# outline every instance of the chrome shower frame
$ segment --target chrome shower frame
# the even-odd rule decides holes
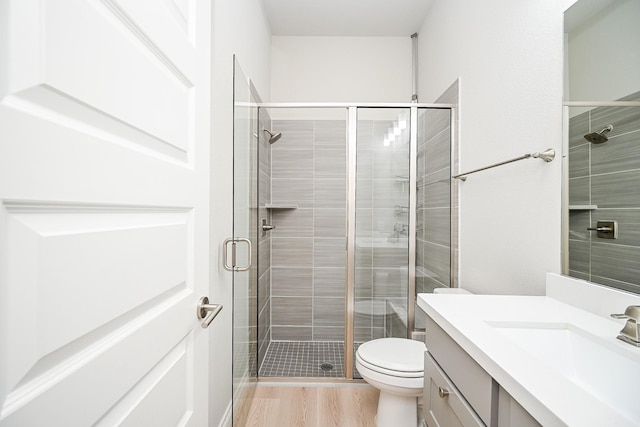
[[[408,247],[409,257],[407,317],[407,338],[411,338],[415,328],[416,283],[416,252],[417,170],[418,112],[421,108],[450,110],[451,175],[457,172],[458,163],[457,122],[457,105],[442,103],[330,103],[258,103],[257,108],[272,108],[345,109],[347,124],[347,154],[346,158],[347,178],[347,200],[346,219],[347,243],[345,305],[345,354],[344,367],[346,380],[353,380],[354,352],[354,325],[356,226],[356,160],[357,112],[358,108],[403,108],[410,110],[410,152],[409,175],[409,211],[415,214],[409,216],[408,233]],[[458,181],[451,178],[450,207],[451,224],[450,231],[450,287],[457,287],[457,250],[458,246],[457,215]]]

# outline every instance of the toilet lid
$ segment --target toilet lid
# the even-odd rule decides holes
[[[389,370],[401,372],[423,372],[424,368],[424,353],[427,349],[424,343],[419,341],[399,338],[383,338],[366,342],[360,345],[357,352],[361,360],[370,364],[381,368],[385,370]]]

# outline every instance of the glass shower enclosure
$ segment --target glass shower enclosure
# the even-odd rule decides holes
[[[452,118],[455,106],[447,104],[258,104],[258,117],[252,120],[255,150],[243,150],[255,160],[242,162],[256,169],[243,175],[254,181],[256,199],[247,202],[253,212],[251,219],[257,248],[255,274],[245,276],[256,284],[247,284],[246,289],[256,289],[256,294],[235,300],[250,316],[246,324],[239,318],[238,337],[246,337],[253,344],[245,345],[234,337],[234,361],[255,360],[256,368],[243,370],[261,378],[359,378],[355,365],[355,352],[361,343],[381,337],[408,337],[424,326],[424,319],[416,318],[415,294],[453,285],[452,277],[451,201]]]

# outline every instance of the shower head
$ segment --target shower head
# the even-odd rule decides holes
[[[584,135],[584,138],[588,141],[594,144],[599,144],[608,141],[608,137],[605,135],[613,130],[613,125],[609,124],[599,132],[595,132]]]
[[[273,144],[274,143],[281,138],[282,134],[283,133],[273,133],[267,129],[263,129],[264,132],[268,133],[269,137],[269,143]]]

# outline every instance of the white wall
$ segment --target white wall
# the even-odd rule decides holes
[[[640,26],[637,21],[640,16],[640,0],[622,0],[613,2],[582,25],[569,33],[569,101],[605,101],[616,100],[640,90]]]
[[[550,147],[561,153],[562,119],[563,13],[575,0],[542,1],[536,0],[485,0],[481,2],[462,0],[436,0],[420,31],[420,68],[419,94],[421,102],[432,102],[456,79],[460,77],[460,173]],[[561,272],[561,163],[559,154],[554,162],[548,164],[536,159],[529,159],[472,175],[460,185],[460,285],[477,293],[520,294],[545,294],[545,272]]]
[[[260,0],[213,0],[213,11],[212,142],[212,194],[211,221],[212,257],[210,301],[225,305],[223,310],[210,327],[210,398],[209,425],[215,426],[220,424],[231,401],[232,383],[232,335],[232,299],[231,274],[223,269],[221,263],[221,242],[232,235],[233,96],[233,54],[236,54],[246,76],[251,79],[265,101],[270,97],[270,32]]]
[[[271,70],[272,82],[271,90],[273,102],[410,102],[412,93],[411,70],[411,40],[409,36],[405,37],[301,37],[273,36],[272,41],[272,66]]]

